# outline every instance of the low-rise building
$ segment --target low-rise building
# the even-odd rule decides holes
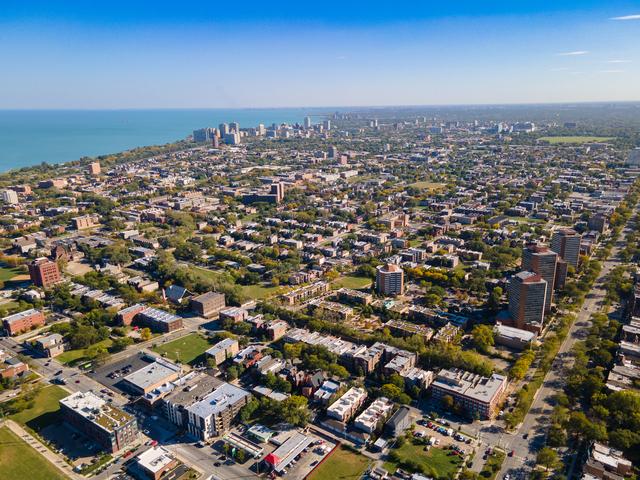
[[[115,407],[92,392],[76,392],[59,401],[62,416],[64,420],[104,448],[107,452],[116,453],[137,440],[138,436],[138,427],[135,417]]]
[[[167,360],[162,358],[156,358],[155,361],[136,371],[124,377],[123,381],[128,390],[137,395],[144,395],[162,385],[175,380],[182,374],[182,367]]]
[[[601,443],[595,442],[590,447],[588,457],[583,469],[584,475],[582,480],[621,480],[631,473],[633,468],[632,462],[625,458],[622,452]]]
[[[214,292],[208,292],[191,298],[190,304],[192,311],[201,316],[207,318],[213,317],[219,314],[221,310],[225,308],[226,305],[225,300],[225,294]]]
[[[63,336],[57,333],[54,333],[49,335],[42,337],[34,341],[34,347],[42,356],[52,358],[57,356],[64,352],[64,340]]]
[[[348,422],[355,414],[367,398],[367,392],[362,388],[353,387],[327,408],[327,416],[334,418],[344,423]]]
[[[183,328],[183,321],[181,317],[166,311],[150,307],[143,310],[136,315],[136,320],[140,321],[141,324],[147,326],[152,330],[167,333]]]
[[[357,417],[354,422],[354,427],[366,432],[371,433],[375,431],[377,427],[388,419],[394,407],[394,403],[386,397],[379,397]]]
[[[508,379],[502,375],[496,374],[486,377],[459,369],[454,368],[441,370],[431,385],[433,397],[440,400],[447,395],[452,397],[470,416],[485,419],[493,418],[506,389]]]
[[[239,345],[237,340],[232,338],[226,338],[217,343],[205,352],[206,356],[214,360],[216,366],[222,363],[228,359],[234,357],[239,351]]]
[[[31,309],[13,314],[3,318],[2,322],[4,331],[9,336],[11,336],[26,332],[30,330],[45,325],[45,317],[42,311],[35,309]]]
[[[129,471],[143,480],[159,480],[178,466],[179,462],[168,450],[161,446],[156,445],[143,452],[136,457],[135,461]]]

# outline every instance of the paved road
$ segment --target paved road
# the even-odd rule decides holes
[[[505,444],[508,451],[514,450],[514,457],[507,457],[497,478],[501,478],[507,473],[516,477],[530,471],[530,467],[534,465],[537,451],[545,444],[545,438],[549,423],[549,417],[553,409],[553,397],[561,388],[568,369],[572,362],[570,353],[575,344],[583,338],[590,325],[590,316],[601,309],[601,303],[606,293],[604,281],[609,272],[620,263],[618,259],[618,254],[625,244],[624,237],[628,231],[628,225],[621,233],[615,244],[610,256],[603,264],[601,271],[569,331],[567,337],[561,346],[551,369],[548,373],[536,395],[529,411],[517,431],[513,434],[505,434]],[[524,439],[525,433],[529,437]]]

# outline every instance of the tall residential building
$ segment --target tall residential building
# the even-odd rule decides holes
[[[541,332],[543,326],[546,294],[548,286],[546,281],[541,275],[527,271],[523,271],[511,277],[509,285],[509,311],[515,327],[526,330],[533,331],[537,333]]]
[[[573,229],[564,228],[554,231],[551,242],[551,249],[559,255],[562,259],[575,268],[577,268],[578,264],[581,240],[581,236]]]
[[[628,157],[627,162],[625,162],[629,165],[634,166],[640,166],[640,147],[636,147],[636,148],[630,151]]]
[[[94,162],[90,163],[88,168],[90,175],[95,176],[100,175],[101,171],[101,167],[100,163],[96,161],[97,162]]]
[[[220,125],[219,123],[219,132],[221,137],[223,137],[226,135],[230,132],[229,125],[225,123],[221,123]]]
[[[551,309],[556,272],[557,258],[557,253],[551,250],[546,246],[535,244],[526,244],[523,250],[522,261],[522,270],[529,271],[538,274],[547,282],[547,289],[545,301],[545,312],[549,312]]]
[[[402,295],[404,292],[404,271],[400,266],[393,264],[385,264],[377,267],[376,278],[376,289],[380,294],[389,296],[396,295]]]
[[[44,257],[41,257],[31,262],[28,266],[30,278],[35,285],[46,289],[62,280],[57,263],[50,260]]]
[[[4,203],[11,205],[17,205],[19,202],[19,200],[17,192],[13,190],[3,190],[2,193],[2,199]]]
[[[229,127],[230,131],[240,134],[240,128],[239,123],[235,122],[231,122],[229,125]]]
[[[328,131],[331,130],[331,120],[327,119],[328,120],[324,120],[323,124],[323,128]]]
[[[307,129],[311,128],[312,123],[311,121],[311,117],[307,116],[304,120],[304,127]]]

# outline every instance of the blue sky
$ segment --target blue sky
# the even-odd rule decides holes
[[[258,2],[192,1],[76,1],[2,0],[0,7],[0,108],[104,108],[337,106],[512,103],[640,100],[640,2],[594,1],[406,1],[287,1]]]

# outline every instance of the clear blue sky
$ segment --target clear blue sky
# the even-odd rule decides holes
[[[414,1],[242,1],[2,0],[0,6],[0,108],[99,108],[345,106],[640,100],[640,2],[574,0]]]

